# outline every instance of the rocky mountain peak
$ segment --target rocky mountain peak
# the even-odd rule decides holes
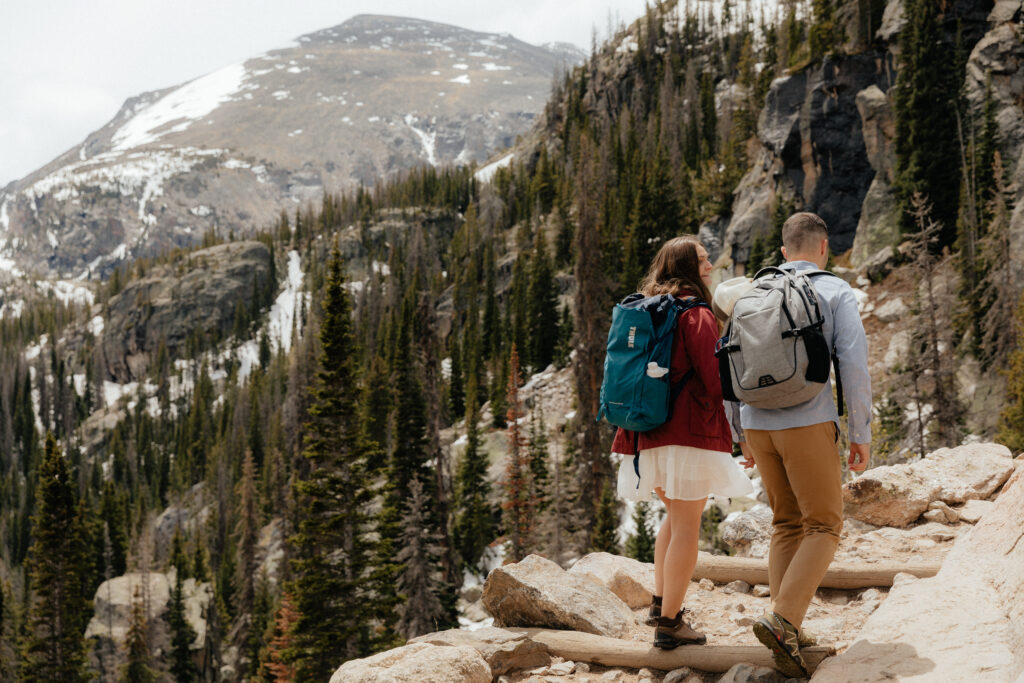
[[[210,228],[246,235],[275,221],[280,212],[319,199],[323,193],[349,189],[421,165],[480,162],[527,130],[546,102],[552,74],[564,66],[568,52],[529,45],[508,35],[482,33],[415,19],[361,14],[337,26],[299,37],[294,44],[227,66],[183,84],[130,97],[112,120],[58,159],[0,191],[0,256],[15,270],[86,279],[101,276],[127,257],[147,255],[194,242]]]

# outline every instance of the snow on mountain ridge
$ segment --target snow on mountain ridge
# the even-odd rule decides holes
[[[239,90],[247,74],[243,64],[234,64],[180,86],[162,98],[138,112],[112,136],[113,150],[122,151],[154,142],[165,134],[184,131],[195,121],[204,118]],[[169,128],[169,125],[181,119],[185,120]]]

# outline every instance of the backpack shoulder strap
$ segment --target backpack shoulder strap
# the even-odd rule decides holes
[[[839,276],[832,272],[827,270],[815,270],[811,271],[801,271],[800,274],[810,277],[820,275],[828,275],[839,278]]]
[[[831,348],[831,360],[834,368],[836,380],[837,410],[839,416],[842,417],[845,412],[845,405],[839,358],[834,348]],[[839,278],[839,276],[832,272],[827,270],[815,270],[801,273],[809,278],[818,275],[828,275]]]
[[[792,273],[791,272],[775,266],[770,266],[759,269],[752,279],[756,280],[766,275],[775,274],[784,276]]]

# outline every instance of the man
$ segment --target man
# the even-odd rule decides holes
[[[773,529],[769,558],[769,581],[773,609],[752,625],[756,637],[772,650],[778,669],[790,677],[806,677],[808,671],[799,646],[804,643],[799,630],[809,605],[836,551],[842,526],[841,462],[837,452],[839,419],[829,379],[820,393],[802,404],[786,408],[760,409],[743,404],[739,410],[745,467],[757,465],[773,512]],[[853,291],[847,283],[835,276],[820,275],[811,277],[824,316],[824,339],[837,354],[848,413],[850,448],[848,462],[850,471],[864,471],[870,454],[871,389],[867,363],[867,343]],[[782,232],[784,264],[780,267],[799,272],[825,269],[828,257],[828,237],[825,222],[813,213],[796,213],[785,222]]]

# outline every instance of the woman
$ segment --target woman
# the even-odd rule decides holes
[[[621,498],[639,501],[648,499],[653,490],[665,505],[667,513],[655,541],[655,592],[648,624],[656,625],[654,646],[669,649],[685,644],[706,642],[706,637],[692,628],[684,618],[683,601],[696,564],[701,516],[709,493],[729,497],[752,494],[752,484],[731,458],[731,436],[723,406],[722,393],[714,351],[719,332],[714,313],[704,306],[691,307],[678,320],[671,361],[670,380],[677,382],[692,368],[695,372],[676,399],[668,422],[639,436],[639,484],[633,462],[633,433],[618,429],[612,451],[623,455],[618,478],[618,491]],[[706,250],[697,237],[688,235],[668,240],[660,249],[639,288],[646,297],[669,293],[678,298],[693,297],[710,304],[711,265]]]

